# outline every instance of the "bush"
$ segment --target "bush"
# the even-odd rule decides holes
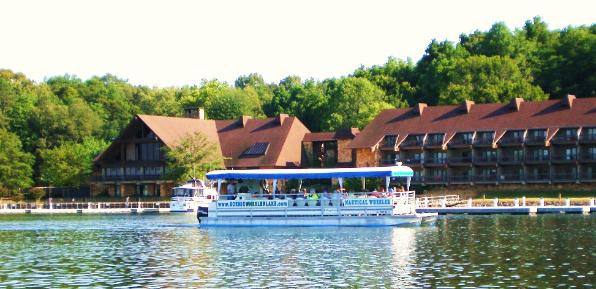
[[[44,189],[37,187],[35,187],[28,190],[25,195],[25,198],[29,200],[33,200],[38,201],[46,195],[46,193]]]

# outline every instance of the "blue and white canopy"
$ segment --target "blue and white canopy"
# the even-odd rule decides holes
[[[337,168],[315,169],[267,169],[245,170],[218,170],[207,173],[206,177],[211,180],[232,179],[317,179],[340,178],[382,177],[413,177],[413,171],[410,167],[404,166],[389,166],[387,167],[374,167],[352,168]]]

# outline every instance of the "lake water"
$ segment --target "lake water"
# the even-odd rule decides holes
[[[596,215],[482,216],[463,216],[441,217],[432,225],[401,228],[252,228],[199,229],[193,215],[168,214],[160,215],[38,215],[0,216],[0,287],[145,287],[260,288],[404,288],[413,287],[482,288],[595,288],[596,282]]]

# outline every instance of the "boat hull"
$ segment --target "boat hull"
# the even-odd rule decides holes
[[[372,216],[332,216],[310,217],[199,217],[200,227],[244,227],[267,226],[301,227],[322,226],[338,226],[361,227],[398,226],[415,224],[419,224],[422,222],[434,220],[438,214],[429,213],[424,214],[398,215]]]

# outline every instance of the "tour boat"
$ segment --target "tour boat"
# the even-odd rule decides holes
[[[172,189],[172,197],[170,203],[170,212],[197,212],[199,206],[206,206],[210,203],[218,199],[218,193],[214,188],[205,186],[204,181],[194,179],[189,181],[185,184]]]
[[[206,177],[211,180],[217,180],[217,193],[221,191],[222,180],[233,180],[237,182],[252,180],[272,180],[273,188],[272,193],[268,194],[245,192],[226,198],[222,194],[218,200],[198,209],[197,216],[201,227],[238,226],[395,226],[409,224],[415,224],[434,219],[438,215],[433,213],[417,214],[416,209],[415,191],[409,191],[410,178],[414,175],[411,168],[399,164],[394,166],[381,167],[312,169],[269,169],[247,170],[221,170],[209,172]],[[336,179],[338,185],[334,193],[315,199],[305,199],[288,194],[277,193],[277,180],[289,180],[298,179],[301,184],[303,179]],[[345,193],[343,186],[344,178],[385,178],[385,188],[388,188],[392,178],[406,178],[406,189],[401,192],[375,192]]]

